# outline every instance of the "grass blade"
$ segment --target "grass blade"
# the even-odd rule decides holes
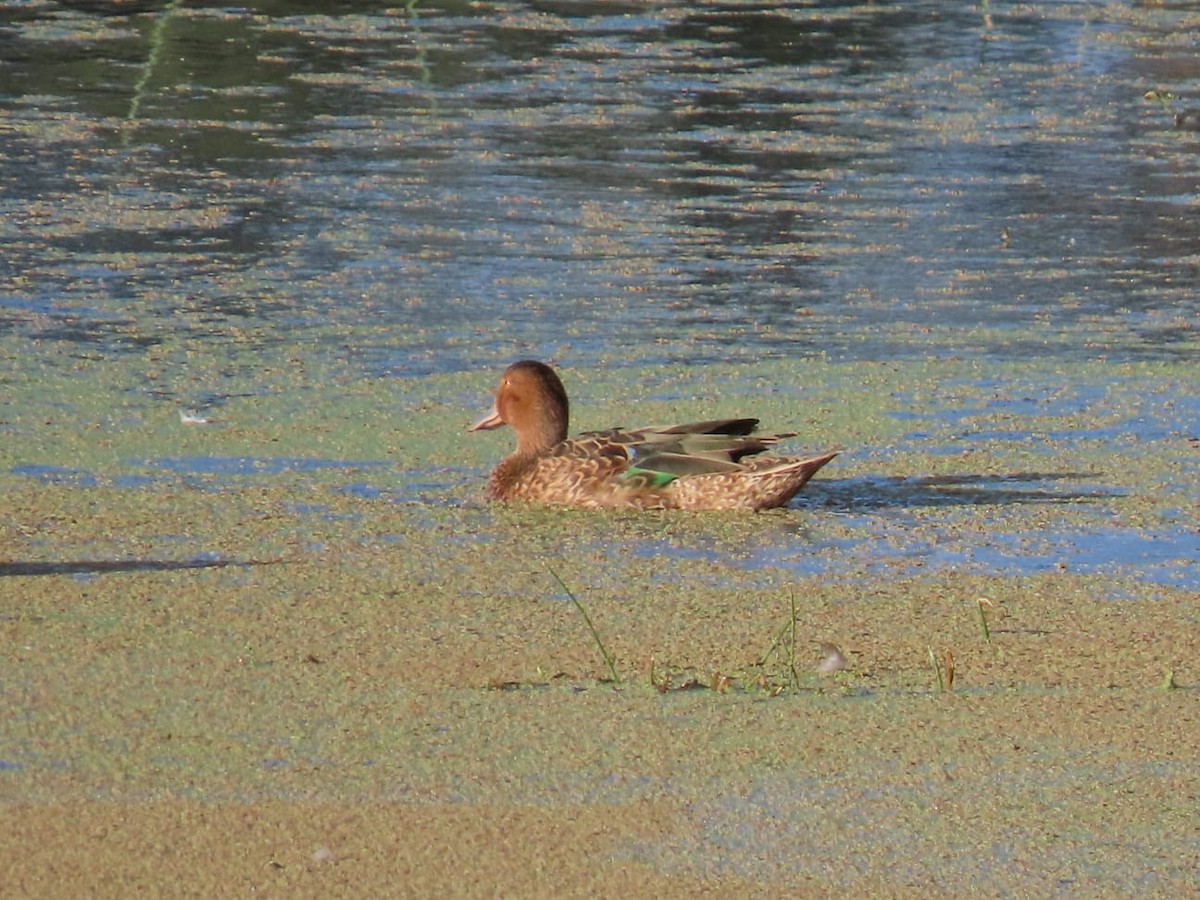
[[[586,623],[597,646],[608,668],[612,681],[619,684],[621,680],[617,672],[613,658],[608,652],[591,618],[583,605],[553,568],[548,565],[545,567],[567,595]]]
[[[928,657],[930,665],[936,677],[937,685],[939,692],[944,692],[946,689],[941,666],[931,645],[928,649]]]
[[[978,597],[976,601],[980,622],[984,638],[987,643],[991,643],[990,629],[985,608],[985,606],[992,606],[994,605],[990,599],[985,597]]]

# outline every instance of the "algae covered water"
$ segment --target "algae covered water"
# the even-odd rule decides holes
[[[0,524],[0,677],[9,714],[0,728],[0,795],[10,807],[9,888],[32,896],[171,883],[304,893],[460,894],[466,883],[527,895],[724,893],[1182,893],[1196,890],[1195,764],[1200,420],[1195,236],[1196,138],[1185,111],[1200,92],[1192,10],[1161,4],[736,3],[0,3],[0,487],[8,512]],[[844,448],[788,509],[752,517],[603,514],[488,507],[481,488],[511,434],[466,435],[505,365],[522,356],[552,360],[564,377],[578,430],[749,414],[799,435],[786,450]],[[611,671],[551,570],[587,610]],[[842,672],[817,672],[826,644],[845,656]]]
[[[1052,421],[1063,459],[1045,468],[996,459],[1000,478],[1042,472],[1072,493],[1120,493],[1106,478],[1064,479],[1076,454],[1171,436],[1183,492],[1195,478],[1197,273],[1189,237],[1194,140],[1171,116],[1187,106],[1189,57],[1173,41],[1188,14],[1155,7],[1124,15],[1069,3],[1040,7],[657,5],[478,8],[424,3],[392,8],[350,4],[334,15],[290,3],[233,10],[200,4],[0,6],[7,37],[3,288],[0,298],[9,367],[10,477],[133,484],[174,476],[209,483],[321,468],[345,472],[346,489],[452,503],[459,482],[478,482],[502,443],[465,444],[457,430],[484,402],[496,369],[517,357],[549,358],[567,370],[581,415],[600,404],[591,425],[636,424],[676,413],[645,401],[695,400],[697,411],[760,414],[761,384],[783,393],[770,427],[803,427],[810,447],[846,446],[831,502],[863,527],[871,558],[890,523],[872,511],[911,505],[889,480],[897,453],[942,457],[1007,442],[1020,452]],[[952,549],[944,559],[1105,563],[1124,546],[1100,517],[1036,545]],[[819,404],[821,382],[840,395],[844,378],[872,395],[839,400],[909,423],[903,443],[884,451]],[[375,422],[322,447],[300,436],[292,463],[263,445],[335,412]],[[1194,557],[1195,531],[1152,528],[1166,559]],[[89,462],[96,432],[127,446],[102,472]],[[1146,390],[1127,390],[1119,365],[1162,365],[1140,373]],[[55,415],[78,426],[80,448],[58,441]],[[917,491],[930,467],[903,469]],[[954,476],[996,478],[965,463]],[[947,375],[921,368],[944,359]]]

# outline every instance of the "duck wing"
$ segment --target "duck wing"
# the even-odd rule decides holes
[[[625,478],[646,487],[662,487],[680,477],[743,471],[742,458],[763,452],[794,433],[751,435],[759,420],[754,417],[705,421],[664,427],[618,428],[585,433],[570,444],[591,446],[593,453],[604,456],[623,455],[628,462],[628,467],[623,474]]]

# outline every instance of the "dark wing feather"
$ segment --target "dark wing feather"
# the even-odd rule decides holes
[[[618,428],[585,433],[569,443],[595,454],[624,456],[632,465],[626,477],[660,487],[681,476],[739,472],[743,458],[763,452],[791,434],[751,435],[759,420],[752,418],[739,418],[690,423],[666,427]]]

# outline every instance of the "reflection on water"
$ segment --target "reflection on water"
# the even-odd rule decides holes
[[[1174,129],[1171,111],[1142,96],[1157,87],[1187,98],[1200,62],[1174,39],[1188,28],[1187,10],[1061,3],[1037,5],[811,4],[418,3],[386,10],[375,4],[261,3],[245,8],[200,4],[0,2],[3,128],[0,325],[11,332],[111,353],[225,337],[238,329],[248,349],[308,334],[317,353],[331,330],[358,347],[364,372],[418,375],[533,354],[584,362],[699,360],[826,351],[835,357],[870,358],[918,353],[1063,354],[1122,358],[1194,352],[1198,276],[1190,209],[1196,194],[1195,135]]]

